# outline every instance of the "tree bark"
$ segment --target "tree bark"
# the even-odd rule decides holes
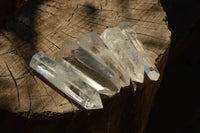
[[[67,124],[65,128],[68,131],[81,131],[94,132],[110,132],[131,131],[140,133],[143,132],[148,121],[149,114],[153,101],[162,78],[167,59],[167,55],[170,42],[170,32],[167,26],[166,15],[161,5],[158,0],[95,0],[75,0],[71,1],[63,0],[33,0],[23,8],[7,18],[5,25],[0,30],[0,108],[27,118],[40,119],[52,117],[57,118],[61,118],[66,117]],[[145,76],[144,84],[133,84],[137,86],[137,91],[134,91],[133,86],[131,85],[122,89],[120,93],[108,98],[108,97],[103,98],[104,109],[95,111],[88,111],[78,107],[68,99],[51,86],[29,67],[29,63],[33,55],[38,51],[42,51],[53,58],[59,50],[63,43],[69,40],[73,41],[80,35],[92,31],[97,31],[100,35],[106,28],[115,26],[122,21],[130,22],[137,33],[140,40],[143,42],[145,49],[155,61],[158,68],[161,74],[161,78],[156,82],[151,81]]]

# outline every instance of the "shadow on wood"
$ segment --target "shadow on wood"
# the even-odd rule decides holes
[[[78,1],[52,0],[46,0],[42,1],[34,0],[27,4],[24,8],[18,11],[7,19],[4,27],[0,31],[0,82],[4,84],[0,88],[0,108],[13,113],[11,114],[6,112],[9,120],[2,122],[12,125],[13,129],[19,130],[22,132],[36,132],[49,131],[56,132],[54,131],[93,132],[136,132],[140,133],[144,131],[155,95],[161,81],[167,58],[170,39],[170,33],[167,27],[167,22],[162,20],[167,16],[159,4],[157,0],[144,0],[149,4],[144,4],[139,1],[131,0],[127,1],[123,10],[119,6],[118,0],[106,1],[96,0],[89,3],[89,0]],[[33,54],[38,51],[42,51],[52,58],[55,56],[62,44],[68,40],[74,41],[78,36],[92,30],[102,33],[106,28],[115,26],[122,21],[126,21],[131,22],[137,33],[140,40],[144,42],[145,48],[150,55],[155,60],[162,77],[156,82],[150,81],[146,76],[144,84],[139,84],[136,93],[131,86],[122,89],[120,93],[112,97],[103,99],[104,109],[93,111],[89,111],[78,108],[67,99],[61,95],[42,80],[30,68],[28,64]],[[23,123],[24,127],[16,127],[16,123]],[[16,115],[20,116],[12,121],[11,117]],[[152,10],[155,5],[160,7]],[[8,131],[10,129],[1,129]],[[10,84],[7,87],[5,84]]]

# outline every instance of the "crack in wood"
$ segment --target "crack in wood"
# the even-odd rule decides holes
[[[160,38],[150,35],[143,33],[139,33],[137,32],[138,35],[142,35],[150,37],[156,39],[160,40],[167,41],[166,39]]]
[[[55,5],[45,4],[44,5],[48,7],[52,7],[58,10],[60,8]]]
[[[34,76],[28,68],[29,67],[29,63],[28,65],[26,61],[25,62],[25,67],[28,72],[33,78],[35,80]],[[6,36],[4,32],[0,31],[0,32],[10,43],[14,45],[12,41],[7,37],[9,36]],[[14,46],[13,48],[15,49],[12,51],[11,52],[15,51],[17,52],[19,57],[20,57],[21,54],[19,54],[17,48],[16,50]],[[24,61],[24,57],[22,56],[21,57]],[[23,43],[22,45],[18,46],[20,47],[24,45]],[[10,52],[9,50],[7,53],[11,53]],[[7,64],[6,65],[7,67]],[[18,99],[19,99],[19,98],[18,97]]]
[[[60,47],[58,46],[53,42],[47,38],[43,36],[44,38],[52,44],[57,48],[60,49]]]
[[[35,81],[34,76],[30,71],[27,66],[29,66],[29,64],[27,64],[26,60],[25,63],[25,67],[28,72],[33,78]],[[15,49],[11,52],[16,51],[18,54],[18,56],[24,60],[24,58],[20,53],[19,55],[18,51],[19,50]],[[0,32],[4,35],[3,36],[7,38],[10,43],[14,45],[10,39],[2,32]],[[18,46],[20,47],[24,45],[23,43],[22,45]],[[6,53],[11,53],[9,51]],[[7,64],[6,63],[6,65],[7,65]]]
[[[25,68],[30,75],[33,79],[35,82],[36,80],[35,78],[34,75],[30,69],[29,64],[27,64],[26,63]]]
[[[56,101],[54,100],[53,96],[48,93],[50,92],[48,92],[46,87],[44,85],[44,88],[46,92],[47,95],[45,96],[50,96],[56,107],[56,108],[58,112],[58,105]],[[42,95],[41,94],[41,96],[42,96]]]
[[[13,81],[17,90],[17,95],[18,105],[20,108],[20,98],[18,85],[15,78],[14,77],[11,70],[10,69],[6,62],[4,62],[7,68],[7,70],[8,70]]]
[[[40,11],[51,15],[51,16],[55,16],[56,15],[51,12],[46,11],[41,9],[37,7],[31,6],[30,4],[27,6]]]
[[[75,37],[74,37],[68,34],[63,31],[61,31],[62,33],[72,38],[77,38]]]
[[[70,22],[78,8],[79,8],[78,4],[77,4],[75,9],[73,11],[70,17],[67,21]]]
[[[14,54],[12,53],[17,51],[14,49],[15,50],[8,51],[0,54],[1,57],[1,55],[10,54]]]
[[[36,37],[37,35],[37,34],[33,28],[32,30],[32,27],[26,24],[22,21],[18,20],[15,21],[18,22],[23,25],[33,33],[32,36],[32,37]]]
[[[167,25],[165,23],[161,23],[150,21],[138,19],[126,17],[127,16],[122,16],[118,15],[121,17],[129,20],[135,20],[136,21],[149,23],[161,25]]]
[[[22,76],[20,77],[15,79],[16,81],[19,80],[23,79],[29,76],[30,75],[24,75],[26,76]],[[28,72],[28,74],[29,74],[29,73]]]

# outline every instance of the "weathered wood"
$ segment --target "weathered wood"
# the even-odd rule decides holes
[[[92,126],[102,130],[96,132],[112,131],[115,132],[127,128],[137,132],[143,132],[146,124],[153,100],[160,83],[161,79],[157,82],[150,81],[146,76],[144,84],[137,84],[137,90],[135,93],[132,87],[123,88],[121,93],[109,98],[104,98],[103,102],[104,106],[104,110],[94,111],[86,111],[77,107],[68,99],[59,93],[54,89],[29,67],[29,63],[32,55],[39,51],[43,51],[51,57],[55,56],[62,44],[68,40],[74,41],[79,35],[95,30],[100,34],[108,27],[116,26],[120,21],[127,21],[131,23],[136,31],[140,40],[144,43],[146,51],[154,58],[162,77],[165,66],[167,57],[167,53],[170,41],[170,34],[165,19],[166,15],[161,6],[158,0],[98,0],[94,1],[90,0],[76,0],[72,1],[62,0],[33,0],[27,4],[24,8],[18,11],[7,19],[4,27],[0,29],[0,108],[29,118],[40,117],[47,117],[61,115],[69,115],[68,119],[70,124],[67,127],[74,131],[81,130],[76,127],[83,127],[88,128]],[[88,126],[89,122],[92,125]],[[89,129],[92,131],[95,129]]]

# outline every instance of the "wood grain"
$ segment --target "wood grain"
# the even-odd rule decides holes
[[[100,127],[106,126],[106,131],[119,131],[119,128],[125,120],[131,122],[127,125],[132,131],[143,132],[146,124],[148,120],[148,116],[152,106],[153,100],[162,78],[158,82],[154,82],[145,77],[144,84],[137,84],[137,91],[135,92],[132,85],[122,89],[121,93],[109,98],[103,96],[104,109],[99,111],[87,111],[77,106],[43,79],[29,67],[29,63],[32,56],[38,51],[42,51],[53,58],[59,50],[63,43],[69,40],[73,41],[80,35],[92,31],[97,31],[100,35],[106,28],[116,26],[119,22],[124,21],[130,22],[136,31],[140,40],[144,43],[145,49],[155,61],[157,65],[162,77],[166,62],[168,50],[170,42],[170,32],[167,27],[166,16],[158,0],[95,0],[76,0],[72,1],[68,0],[33,0],[23,8],[12,15],[7,19],[5,25],[0,30],[0,108],[11,112],[19,114],[28,118],[47,118],[53,116],[64,115],[70,115],[69,120],[72,120],[69,125],[70,129],[78,130],[73,123],[76,123],[78,120],[87,119],[86,121],[93,121],[92,125],[96,128],[98,122],[89,119],[93,117],[103,123]],[[87,126],[87,122],[83,125]]]

